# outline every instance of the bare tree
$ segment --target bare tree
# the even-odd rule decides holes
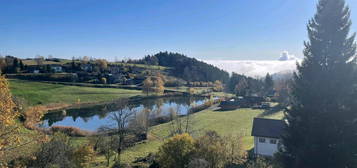
[[[102,154],[104,154],[105,157],[107,162],[107,168],[110,164],[110,159],[115,155],[116,139],[114,135],[110,135],[111,129],[111,128],[103,126],[98,129],[98,135],[89,139],[91,140],[94,147],[96,149]]]
[[[179,114],[180,110],[180,108],[178,105],[176,109],[172,108],[169,109],[170,114],[170,121],[171,119],[170,126],[170,136],[172,136],[176,134],[180,134],[187,133],[191,134],[193,132],[192,127],[192,122],[190,114],[192,112],[188,111],[186,115],[183,116]]]
[[[115,123],[114,133],[118,136],[117,145],[117,156],[118,154],[117,160],[120,164],[120,155],[124,147],[125,137],[127,135],[128,131],[128,124],[131,118],[134,113],[134,111],[133,111],[127,107],[128,102],[126,99],[122,99],[117,102],[118,110],[112,113],[110,117]]]
[[[35,59],[36,63],[38,66],[43,65],[44,60],[45,60],[43,56],[39,55],[36,55]]]
[[[135,128],[136,126],[141,133],[144,132],[147,139],[147,137],[150,125],[150,116],[152,112],[150,109],[146,108],[145,108],[142,110],[137,114],[136,113],[135,120]]]

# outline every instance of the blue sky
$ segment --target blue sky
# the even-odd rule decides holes
[[[1,4],[0,9],[0,53],[4,55],[9,54],[20,57],[33,57],[38,54],[46,56],[50,54],[55,57],[68,58],[82,56],[90,56],[98,58],[105,58],[110,60],[126,58],[138,58],[161,51],[179,52],[200,59],[259,60],[275,60],[284,49],[299,57],[302,57],[303,41],[307,39],[306,30],[306,23],[314,14],[317,0],[104,0],[0,0]],[[346,0],[352,10],[353,31],[357,31],[357,2],[353,0]]]

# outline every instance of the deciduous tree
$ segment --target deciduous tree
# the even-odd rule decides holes
[[[213,87],[214,91],[220,92],[221,91],[223,91],[223,85],[221,81],[217,80],[214,82],[214,89]]]
[[[246,96],[248,88],[248,83],[246,79],[245,78],[241,78],[241,80],[236,84],[235,89],[235,93],[240,96]]]
[[[4,76],[0,75],[0,128],[0,167],[2,159],[1,158],[5,158],[5,155],[14,147],[20,144],[19,139],[18,131],[18,127],[16,124],[16,119],[19,115],[15,108],[15,104],[13,101],[12,96],[10,92],[8,83]]]
[[[160,147],[158,154],[158,161],[160,165],[160,167],[167,168],[180,168],[187,167],[194,154],[194,139],[188,134],[179,134],[169,139],[165,144]]]
[[[147,77],[143,82],[143,84],[142,89],[145,94],[147,94],[148,97],[149,93],[151,90],[153,86],[153,82],[150,77]]]
[[[118,106],[118,110],[117,110],[111,114],[111,118],[115,123],[114,132],[118,137],[117,144],[116,149],[117,147],[116,153],[117,151],[117,162],[119,162],[120,164],[121,154],[124,148],[124,146],[125,138],[128,132],[128,123],[134,113],[134,111],[133,111],[127,107],[128,101],[129,100],[123,99],[119,100],[118,101],[116,104]]]

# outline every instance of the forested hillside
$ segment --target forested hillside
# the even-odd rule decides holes
[[[172,72],[171,70],[172,75],[183,79],[187,81],[198,81],[213,82],[219,80],[224,83],[228,82],[229,78],[229,73],[214,66],[198,60],[194,58],[190,58],[182,54],[177,53],[165,52],[161,52],[151,56],[149,55],[142,59],[137,61],[137,63],[152,65],[157,65],[169,67],[172,67]]]

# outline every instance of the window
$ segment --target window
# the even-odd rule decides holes
[[[270,142],[270,144],[276,144],[277,142],[277,140],[275,139],[271,139]]]
[[[259,142],[261,143],[265,143],[266,139],[264,138],[259,138]]]

